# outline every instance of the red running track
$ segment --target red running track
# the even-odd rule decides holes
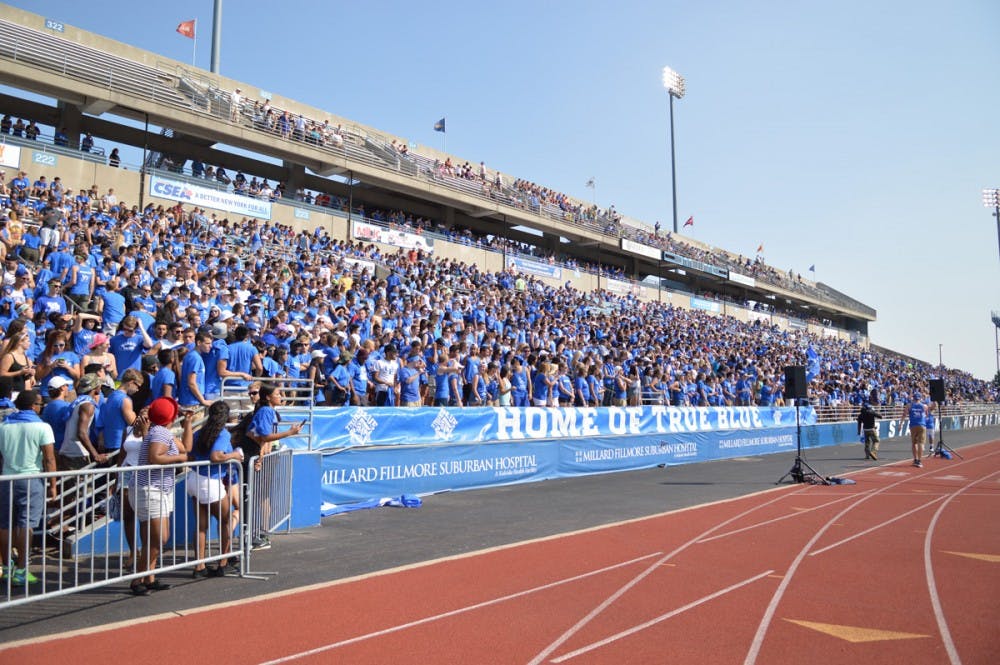
[[[997,663],[1000,652],[1000,528],[1000,440],[963,449],[964,460],[928,460],[923,470],[897,464],[854,473],[855,486],[795,486],[648,518],[177,615],[2,647],[0,663],[98,662],[254,663],[764,663]]]

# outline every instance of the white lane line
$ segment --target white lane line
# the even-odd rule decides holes
[[[340,647],[403,630],[420,625],[447,618],[507,601],[601,574],[637,563],[660,555],[661,551],[653,553],[574,576],[486,601],[373,632],[265,662],[261,665],[272,665],[318,654]]]
[[[793,492],[782,494],[764,503],[750,508],[717,524],[679,546],[663,557],[655,562],[644,571],[624,585],[566,631],[531,660],[528,665],[539,665],[554,651],[569,639],[634,586],[663,564],[704,537],[725,526],[755,511],[803,492],[809,488],[803,488]]]
[[[871,492],[873,490],[865,490],[865,491],[841,497],[835,500],[824,503],[814,507],[785,515],[713,536],[696,541],[699,544],[704,543],[740,533],[787,519],[792,518],[842,502]]]
[[[956,497],[967,489],[980,482],[984,481],[1000,472],[993,472],[974,481],[969,482],[966,486],[956,491],[940,505],[932,518],[926,533],[924,543],[924,562],[928,587],[936,621],[947,653],[952,665],[960,665],[961,661],[946,621],[937,588],[931,557],[931,542],[938,519],[948,504]]]
[[[865,535],[921,510],[945,498],[941,496],[897,516],[841,540],[816,551],[811,552],[808,556],[815,556],[822,553]]]
[[[830,526],[854,508],[871,498],[911,480],[924,479],[925,474],[917,474],[895,482],[860,498],[857,502],[845,508],[822,527],[817,532],[802,549],[786,572],[764,613],[743,665],[754,665],[763,643],[764,638],[779,604],[798,567],[808,551]],[[1000,450],[954,464],[952,468],[978,461],[1000,454]]]
[[[393,567],[334,580],[315,583],[235,600],[219,602],[181,610],[140,617],[58,633],[8,642],[0,644],[0,653],[17,648],[134,626],[138,623],[150,623],[174,618],[178,615],[190,616],[239,607],[297,595],[311,591],[324,590],[390,575],[423,569],[439,564],[465,560],[497,552],[507,551],[541,543],[557,541],[579,535],[601,532],[627,525],[631,525],[697,510],[703,508],[731,503],[754,497],[783,491],[788,487],[774,487],[747,494],[674,509],[655,514],[534,538],[463,553]]]
[[[599,641],[576,650],[554,659],[550,662],[560,663],[609,644],[650,627],[700,605],[771,575],[775,571],[769,570],[739,582],[689,603],[685,605],[653,619]]]

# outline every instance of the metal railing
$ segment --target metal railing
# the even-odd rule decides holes
[[[242,544],[243,560],[249,564],[254,550],[270,545],[270,536],[282,529],[286,531],[290,530],[292,503],[293,465],[293,451],[289,448],[282,448],[263,456],[251,458],[248,467],[248,478],[245,510],[246,528],[243,534]],[[257,572],[254,574],[274,574]]]
[[[1000,411],[1000,405],[992,404],[965,403],[957,404],[944,404],[939,407],[935,406],[934,413],[935,418],[991,414]],[[860,406],[845,403],[837,405],[822,405],[814,406],[817,416],[817,421],[821,423],[852,421],[857,418]],[[882,420],[902,420],[908,418],[905,404],[896,404],[895,405],[873,406]]]
[[[284,405],[277,410],[284,417],[298,418],[305,421],[299,436],[307,439],[311,437],[313,416],[315,403],[313,381],[307,378],[277,377],[255,377],[249,382],[231,377],[225,377],[222,381],[220,398],[229,403],[231,412],[239,418],[253,409],[247,390],[249,383],[257,383],[263,386],[275,386],[281,389],[284,399]]]
[[[238,557],[240,548],[223,549],[219,531],[222,520],[221,502],[217,513],[199,509],[186,492],[188,485],[195,482],[198,469],[210,466],[223,466],[222,475],[232,487],[241,487],[242,467],[239,462],[231,461],[216,465],[206,462],[128,467],[100,468],[32,474],[0,476],[0,483],[7,492],[30,485],[41,486],[42,494],[27,492],[23,512],[25,529],[10,529],[11,537],[1,552],[5,565],[0,583],[0,608],[86,591],[137,579]],[[136,495],[135,474],[142,471],[175,475],[177,483],[171,505],[170,529],[155,562],[140,557],[151,553],[146,542],[148,533],[136,519],[133,507],[140,499]],[[51,478],[56,479],[58,497],[65,493],[59,490],[69,484],[86,489],[87,501],[78,505],[76,521],[88,526],[87,533],[77,532],[73,541],[64,532],[48,528],[51,504],[43,498]],[[12,502],[5,506],[7,524],[21,524],[22,510]],[[241,515],[237,522],[230,521],[230,528],[246,534],[246,517]],[[249,572],[248,558],[240,557],[240,575]],[[199,534],[204,534],[204,545],[199,545]],[[215,519],[215,534],[209,527]]]

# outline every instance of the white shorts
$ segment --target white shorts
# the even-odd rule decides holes
[[[189,472],[186,478],[186,494],[194,499],[200,504],[211,504],[219,501],[226,496],[226,488],[221,478],[213,478],[194,472]]]
[[[57,248],[60,234],[58,229],[53,229],[45,227],[40,227],[39,232],[42,247]]]
[[[165,492],[156,487],[148,486],[142,486],[129,491],[129,499],[138,520],[144,522],[154,519],[168,517],[172,514],[174,506],[174,494],[173,490]]]

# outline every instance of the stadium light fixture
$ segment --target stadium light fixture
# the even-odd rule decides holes
[[[662,69],[662,82],[664,87],[668,92],[670,124],[671,164],[672,186],[673,222],[673,230],[674,234],[678,233],[678,225],[676,183],[675,148],[674,135],[673,102],[675,98],[680,99],[684,97],[686,90],[685,78],[667,66]]]
[[[1000,249],[1000,189],[995,188],[991,189],[983,189],[983,203],[985,207],[994,209],[994,215],[997,219],[998,239],[998,249]]]

